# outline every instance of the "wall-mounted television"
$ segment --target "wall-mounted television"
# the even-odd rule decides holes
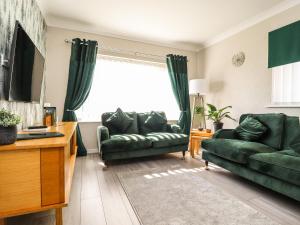
[[[11,52],[9,60],[9,70],[6,78],[4,87],[6,100],[10,101],[33,102],[40,102],[42,88],[44,68],[44,58],[32,41],[21,25],[18,21],[16,21],[12,43],[11,48]]]

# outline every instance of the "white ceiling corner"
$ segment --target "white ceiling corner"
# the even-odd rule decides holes
[[[200,51],[202,49],[206,48],[224,40],[240,32],[273,16],[282,12],[299,4],[300,4],[300,0],[286,0],[282,2],[253,17],[246,20],[222,33],[204,42],[202,48],[197,49]]]

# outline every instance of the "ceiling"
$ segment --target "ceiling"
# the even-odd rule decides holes
[[[48,25],[58,27],[110,36],[126,39],[158,44],[196,51],[215,40],[238,27],[249,24],[247,21],[253,20],[254,22],[267,13],[271,13],[296,1],[294,0],[37,0],[39,5]]]

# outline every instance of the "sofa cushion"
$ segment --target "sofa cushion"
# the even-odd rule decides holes
[[[283,114],[270,113],[268,114],[243,114],[240,118],[240,123],[250,115],[257,119],[262,123],[268,128],[267,132],[260,138],[259,142],[269,146],[278,150],[282,149],[283,145],[283,141],[284,137],[283,138],[284,130],[284,125],[286,116]]]
[[[293,116],[286,116],[285,126],[284,133],[284,149],[286,149],[290,148],[291,145],[296,143],[297,141],[297,137],[298,133],[300,130],[299,117]]]
[[[149,128],[150,129],[155,132],[159,132],[159,131],[163,130],[167,123],[167,121],[166,117],[156,112],[152,111],[149,115],[145,122],[145,126]]]
[[[162,132],[156,132],[158,133],[153,132],[155,133],[150,133],[146,135],[146,137],[147,139],[152,141],[152,146],[155,148],[165,147],[172,146],[188,144],[189,140],[188,136],[185,134],[170,133]]]
[[[106,123],[114,127],[120,131],[120,133],[126,132],[127,128],[130,126],[133,121],[133,119],[131,118],[119,108],[118,108],[115,113],[112,114],[106,121]]]
[[[296,152],[300,154],[300,130],[298,130],[298,132],[297,130],[293,136],[293,139],[291,141],[289,145],[289,147],[295,151]]]
[[[119,135],[112,135],[109,139],[102,142],[101,149],[104,152],[108,151],[111,152],[116,152],[130,150],[134,150],[150,148],[152,144],[151,140],[147,139],[145,136],[136,134],[121,134]]]
[[[249,167],[252,169],[260,172],[274,177],[291,183],[300,186],[300,154],[292,150],[285,150],[272,153],[263,153],[252,155],[249,159]]]
[[[209,152],[226,159],[232,161],[243,164],[247,164],[249,156],[258,153],[272,152],[276,151],[272,148],[266,145],[260,143],[254,142],[250,142],[241,140],[227,139],[209,139],[207,140],[203,140],[202,143],[202,147]]]
[[[148,118],[150,114],[150,112],[145,112],[147,113],[138,113],[137,116],[139,132],[140,134],[145,135],[148,133],[155,132],[167,132],[168,128],[168,127],[167,123],[166,125],[161,127],[161,130],[157,131],[154,130],[150,128],[145,125],[145,122]],[[161,112],[157,111],[162,117],[166,118],[166,116],[164,112]]]
[[[133,119],[132,123],[129,126],[126,130],[127,131],[123,131],[123,132],[113,126],[112,124],[108,123],[107,122],[108,118],[109,118],[115,113],[113,112],[106,112],[108,113],[103,113],[101,117],[103,126],[105,126],[108,128],[109,132],[110,135],[119,134],[125,134],[123,133],[130,134],[137,134],[139,133],[138,129],[137,118],[137,113],[135,112],[126,112],[126,115]]]
[[[235,130],[239,138],[239,139],[247,141],[255,141],[261,138],[263,134],[267,131],[268,128],[258,120],[251,116],[247,116],[240,124]]]

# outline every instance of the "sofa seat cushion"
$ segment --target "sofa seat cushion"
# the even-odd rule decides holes
[[[188,136],[185,134],[172,133],[162,132],[154,132],[146,135],[146,137],[147,139],[152,141],[152,145],[154,148],[158,148],[171,146],[182,145],[188,144],[189,140]]]
[[[210,139],[206,140],[202,140],[202,147],[209,152],[214,154],[218,156],[237,163],[246,164],[248,161],[249,156],[258,153],[272,152],[276,151],[272,148],[266,145],[260,143],[254,142],[250,142],[241,140],[231,139]]]
[[[252,155],[249,159],[249,167],[252,169],[260,172],[288,182],[300,186],[300,154],[292,150],[285,150],[272,153],[263,153]]]
[[[107,151],[111,152],[115,152],[133,150],[144,149],[149,148],[153,145],[152,144],[151,140],[147,139],[145,136],[136,134],[122,134],[118,135],[112,135],[109,139],[102,142],[101,149],[103,152]]]

